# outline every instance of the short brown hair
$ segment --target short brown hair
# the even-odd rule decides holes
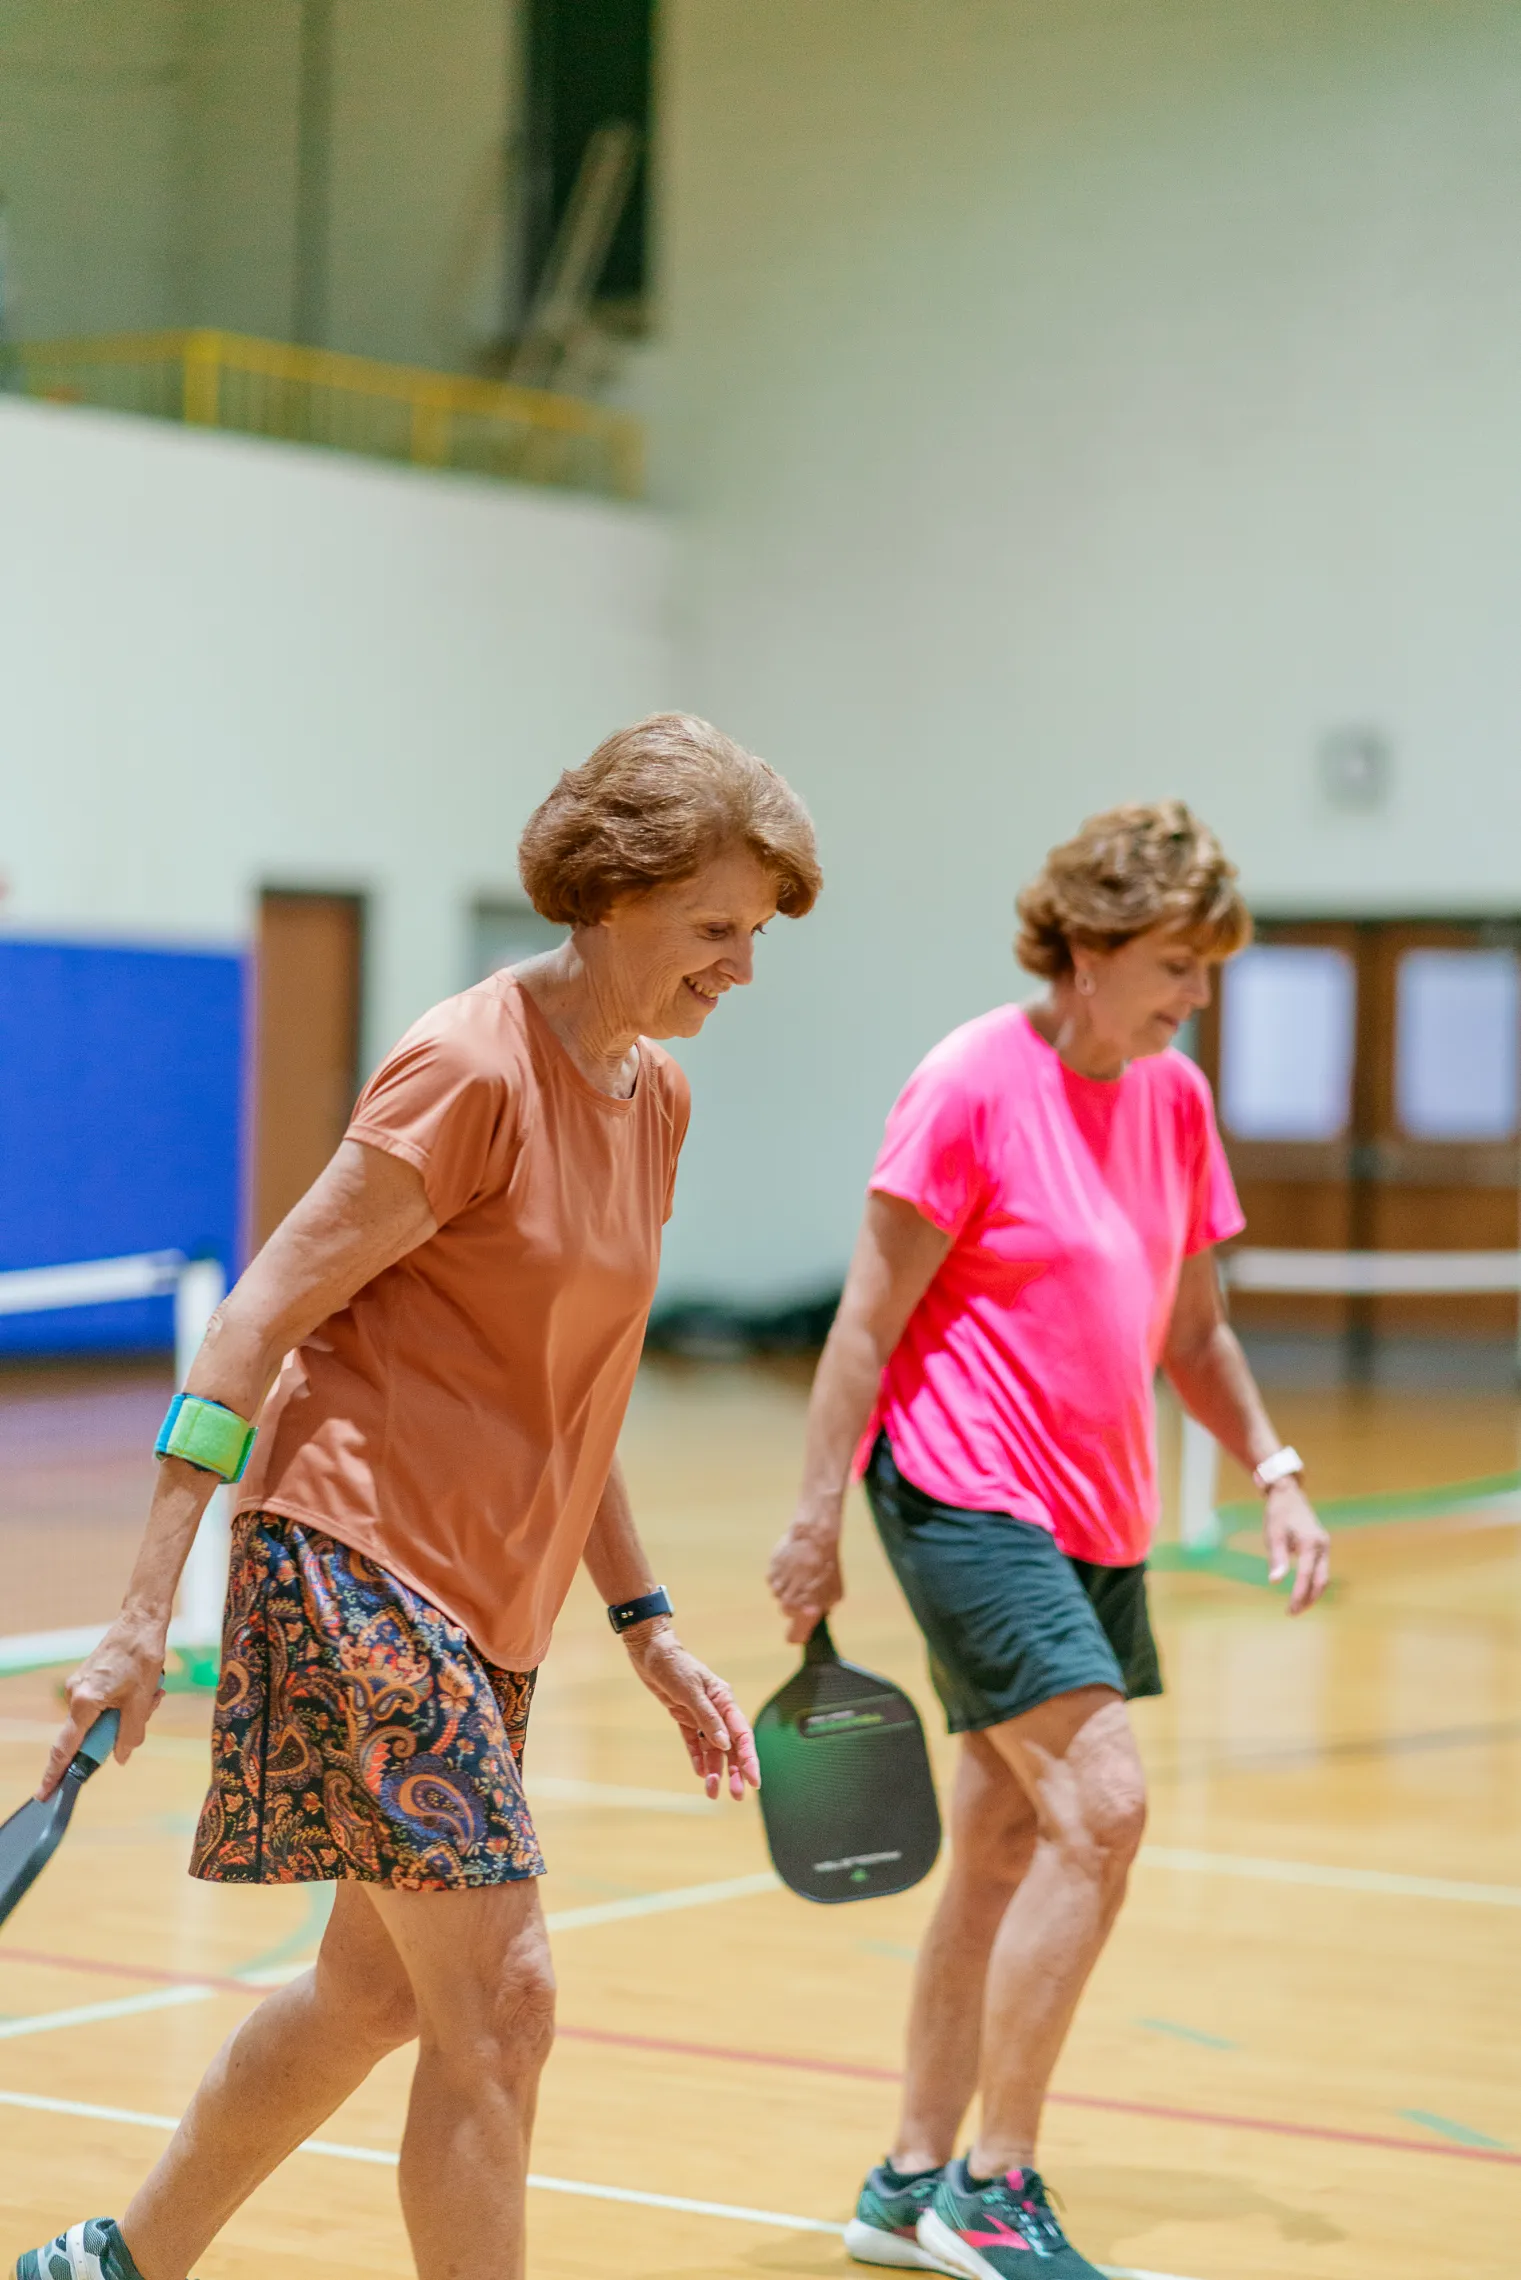
[[[1042,869],[1018,896],[1017,958],[1030,971],[1054,980],[1073,970],[1072,945],[1111,951],[1140,934],[1164,925],[1190,938],[1211,956],[1230,957],[1250,940],[1253,924],[1236,885],[1237,873],[1212,832],[1178,799],[1122,806],[1089,818],[1075,838],[1050,850]]]
[[[547,919],[572,926],[596,924],[620,898],[688,879],[726,847],[743,843],[777,879],[779,911],[798,918],[811,909],[823,884],[811,820],[802,802],[775,770],[708,723],[691,715],[655,714],[607,738],[583,765],[566,773],[528,821],[519,844],[519,874],[534,908]]]

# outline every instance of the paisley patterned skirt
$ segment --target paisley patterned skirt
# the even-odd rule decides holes
[[[213,1778],[195,1839],[190,1873],[205,1880],[270,1884],[351,1879],[415,1890],[466,1888],[541,1875],[545,1867],[523,1792],[520,1769],[535,1675],[488,1664],[457,1625],[387,1571],[310,1525],[266,1511],[236,1518],[213,1737]]]

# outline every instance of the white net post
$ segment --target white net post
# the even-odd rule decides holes
[[[1208,1430],[1185,1412],[1182,1421],[1180,1460],[1179,1531],[1182,1545],[1189,1550],[1215,1549],[1221,1541],[1221,1528],[1216,1506],[1218,1459],[1217,1442]]]
[[[214,1647],[219,1642],[228,1571],[230,1534],[228,1490],[219,1486],[206,1507],[181,1579],[176,1638],[187,1647]],[[175,1372],[177,1388],[182,1389],[204,1338],[211,1316],[225,1294],[225,1277],[219,1261],[207,1259],[191,1261],[182,1270],[175,1288]]]

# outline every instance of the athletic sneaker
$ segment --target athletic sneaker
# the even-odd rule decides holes
[[[1036,2171],[1014,2169],[984,2184],[973,2180],[963,2159],[947,2164],[929,2205],[918,2220],[917,2239],[927,2261],[962,2280],[1023,2280],[1037,2259],[1052,2262],[1051,2280],[1103,2280],[1100,2271],[1074,2251],[1050,2206],[1042,2180]]]
[[[887,2161],[871,2171],[859,2195],[856,2213],[845,2229],[845,2244],[851,2257],[866,2263],[903,2268],[934,2269],[933,2261],[917,2244],[916,2227],[944,2173],[939,2168],[904,2176]]]
[[[41,2248],[22,2254],[14,2266],[14,2280],[142,2280],[115,2221],[95,2218],[76,2225]]]

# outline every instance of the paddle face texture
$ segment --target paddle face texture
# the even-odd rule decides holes
[[[54,1794],[45,1801],[30,1799],[0,1827],[0,1923],[4,1923],[41,1872],[64,1837],[81,1788],[114,1748],[120,1715],[112,1709],[95,1721]]]
[[[908,1697],[886,1679],[838,1658],[823,1622],[809,1640],[802,1668],[765,1704],[754,1726],[762,1779],[760,1802],[773,1864],[782,1880],[801,1896],[825,1905],[897,1893],[919,1882],[934,1864],[941,1840],[940,1816],[920,1718]]]

